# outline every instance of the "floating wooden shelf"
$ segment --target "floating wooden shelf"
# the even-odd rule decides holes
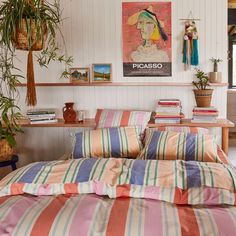
[[[184,127],[182,126],[193,127],[197,127],[214,128],[230,128],[234,127],[234,123],[226,119],[217,119],[217,122],[215,123],[191,123],[191,119],[181,119],[181,123],[179,124],[167,124],[161,123],[163,124],[156,124],[150,123],[149,122],[148,127],[153,128],[157,127],[170,126],[177,126]]]
[[[58,119],[58,122],[54,123],[48,123],[34,124],[30,124],[30,121],[28,119],[24,119],[19,122],[22,127],[63,127],[80,128],[80,127],[83,128],[87,127],[88,128],[94,128],[95,126],[95,120],[93,119],[84,119],[86,120],[82,123],[74,123],[68,124],[63,122],[65,121],[62,119]]]
[[[57,87],[70,86],[75,87],[73,86],[86,87],[100,87],[102,86],[117,87],[130,86],[128,87],[137,86],[161,86],[176,86],[180,87],[185,86],[192,86],[192,83],[182,83],[172,82],[174,83],[168,82],[123,82],[105,83],[100,82],[98,83],[83,83],[85,84],[79,83],[36,83],[36,86],[39,87]],[[215,84],[211,84],[211,86],[216,87],[223,87],[228,86],[228,83],[213,83]],[[28,86],[24,83],[22,83],[17,85],[20,87],[24,87]]]
[[[150,128],[168,126],[179,126],[198,127],[204,127],[208,128],[215,127],[228,127],[226,128],[234,127],[234,123],[226,119],[218,119],[216,123],[191,123],[191,119],[182,119],[180,124],[168,124],[170,123],[155,124],[152,122],[149,123],[148,126]],[[31,124],[30,125],[30,121],[27,119],[25,119],[20,121],[20,125],[23,127],[87,127],[94,128],[95,126],[95,119],[84,119],[86,120],[82,123],[74,123],[70,124],[64,123],[64,120],[62,119],[58,119],[58,122],[54,123]]]

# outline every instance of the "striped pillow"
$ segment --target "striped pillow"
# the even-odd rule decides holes
[[[209,130],[205,128],[193,127],[189,127],[173,126],[164,126],[162,127],[152,128],[156,131],[171,131],[179,133],[184,133],[201,134],[209,134]]]
[[[214,138],[212,135],[184,133],[180,133],[169,131],[157,131],[149,131],[147,136],[145,140],[146,140],[145,146],[141,153],[140,153],[138,158],[143,159],[171,160],[201,161],[204,162],[222,162],[218,156],[217,151],[218,148]]]
[[[111,128],[94,130],[87,130],[76,134],[76,138],[73,156],[75,159],[91,157],[102,157],[107,158],[111,157],[124,158],[128,157],[132,158],[136,158],[140,152],[142,148],[141,143],[139,139],[138,129],[135,127],[115,127]]]
[[[96,117],[95,118],[96,124],[96,128],[103,128],[116,127],[135,126],[141,126],[143,131],[146,127],[151,117],[152,112],[148,111],[137,111],[119,110],[101,109],[97,109]]]

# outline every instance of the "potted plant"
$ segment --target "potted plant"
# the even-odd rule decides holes
[[[15,139],[17,132],[22,132],[20,127],[18,121],[21,117],[20,110],[16,105],[16,101],[18,94],[16,85],[19,83],[18,78],[22,77],[21,76],[12,72],[13,70],[17,71],[17,68],[13,67],[12,61],[13,57],[6,48],[2,48],[0,56],[0,85],[1,83],[0,90],[0,116],[1,114],[0,123],[0,161],[6,161],[12,158],[13,150],[16,145],[16,141]]]
[[[221,61],[222,63],[222,60],[217,58],[213,58],[213,56],[210,60],[213,64],[214,70],[213,68],[213,72],[210,72],[209,75],[209,81],[212,83],[221,83],[222,77],[222,76],[221,72],[218,72],[218,65]]]
[[[48,1],[40,0],[5,0],[0,5],[0,31],[1,39],[0,41],[1,45],[6,46],[12,53],[17,49],[25,50],[29,51],[28,55],[27,72],[27,101],[28,105],[36,105],[36,95],[34,79],[33,58],[32,51],[41,51],[41,55],[38,56],[38,62],[40,66],[47,66],[50,61],[57,60],[60,62],[64,62],[68,67],[71,63],[73,58],[63,55],[59,55],[60,49],[56,42],[56,31],[61,32],[59,28],[61,21],[61,12],[59,2],[59,0]],[[63,76],[68,75],[67,70],[63,72]],[[65,49],[65,53],[66,55],[66,47]]]
[[[201,70],[197,68],[196,71],[195,75],[198,80],[199,81],[194,81],[191,83],[197,88],[193,90],[195,95],[196,102],[198,107],[210,107],[211,105],[211,101],[212,97],[213,89],[208,89],[208,86],[210,86],[209,82],[209,78],[206,73]]]

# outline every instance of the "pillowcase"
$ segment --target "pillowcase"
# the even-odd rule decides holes
[[[92,130],[86,130],[75,135],[76,137],[75,145],[73,154],[73,158],[77,159],[81,158],[92,157],[102,157],[107,158],[111,157],[124,158],[136,158],[142,149],[142,145],[140,141],[137,127],[115,127],[111,128]]]
[[[209,130],[205,128],[194,127],[190,127],[174,126],[164,126],[162,127],[152,128],[152,130],[159,131],[171,131],[179,133],[184,133],[201,134],[209,134]]]
[[[218,148],[213,135],[209,135],[203,134],[194,134],[188,133],[188,134],[169,131],[157,131],[149,131],[145,140],[146,141],[144,149],[140,153],[138,158],[143,159],[168,160],[183,160],[190,161],[213,162],[221,162],[221,161],[217,154],[217,150]]]
[[[144,134],[143,142],[145,143],[147,138],[146,137],[148,136],[149,132],[158,131],[170,131],[179,133],[183,133],[188,134],[188,133],[195,134],[209,134],[209,130],[205,128],[194,127],[190,127],[174,126],[162,126],[164,127],[159,126],[161,127],[151,128],[146,128]]]
[[[142,128],[142,132],[146,127],[147,125],[150,120],[152,112],[148,111],[137,111],[121,110],[101,109],[97,109],[97,112],[95,117],[96,127],[97,128],[121,127],[130,126],[139,126]]]

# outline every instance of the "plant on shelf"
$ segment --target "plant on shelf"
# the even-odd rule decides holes
[[[197,88],[193,90],[195,95],[196,102],[198,107],[210,107],[211,103],[212,93],[213,93],[213,89],[208,89],[208,86],[210,86],[209,82],[209,78],[207,74],[203,71],[197,68],[196,71],[195,76],[197,79],[197,81],[193,81],[192,84]]]
[[[218,64],[223,61],[221,59],[213,58],[213,57],[209,60],[213,63],[214,67],[213,73],[214,72],[218,72]]]
[[[67,68],[72,64],[72,58],[67,56],[66,45],[62,34],[60,30],[60,24],[62,20],[59,0],[53,0],[49,2],[45,0],[5,0],[0,5],[0,29],[1,41],[0,39],[1,46],[5,46],[9,50],[14,53],[16,49],[25,50],[29,51],[28,55],[27,72],[27,105],[36,105],[36,95],[34,78],[33,59],[32,51],[41,51],[37,57],[37,60],[40,66],[47,67],[51,61],[57,61],[65,63],[65,70],[61,75],[66,76],[69,74]],[[66,54],[60,53],[60,48],[56,40],[58,31],[62,35],[65,53]]]
[[[217,58],[213,58],[213,56],[210,60],[213,64],[214,68],[213,72],[210,72],[209,74],[209,78],[211,83],[221,83],[222,79],[222,75],[221,72],[218,72],[218,65],[221,61],[222,63],[222,60]]]
[[[17,133],[22,131],[17,121],[21,118],[20,109],[16,104],[18,95],[17,87],[16,86],[19,81],[20,75],[13,73],[13,71],[17,71],[17,68],[14,67],[12,62],[13,58],[13,54],[6,48],[2,47],[0,55],[0,113],[1,117],[0,122],[0,161],[6,161],[12,158],[13,150],[16,145],[15,137]]]

